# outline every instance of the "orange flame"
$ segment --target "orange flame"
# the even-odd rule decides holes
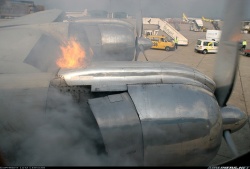
[[[66,46],[65,47],[61,46],[60,48],[62,52],[62,57],[61,57],[56,61],[57,65],[61,68],[77,68],[81,67],[86,66],[86,53],[84,49],[85,48],[82,48],[80,44],[76,42],[72,37],[68,42]]]

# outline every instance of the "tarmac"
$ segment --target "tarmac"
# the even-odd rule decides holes
[[[206,32],[198,32],[190,31],[189,24],[180,24],[180,33],[184,35],[189,41],[188,46],[178,46],[177,50],[173,51],[158,50],[152,49],[145,51],[147,57],[149,61],[156,61],[177,63],[186,65],[195,68],[206,75],[213,79],[214,68],[216,56],[216,54],[203,54],[194,52],[195,44],[196,46],[197,39],[205,39]],[[235,106],[239,108],[248,114],[248,117],[250,117],[250,61],[250,57],[240,55],[239,66],[235,83],[234,88],[227,104]],[[249,119],[245,126],[239,130],[234,133],[232,133],[232,137],[235,143],[239,153],[241,155],[250,151],[250,126]],[[215,158],[211,161],[209,165],[217,165],[234,158],[234,157],[223,138],[221,146]],[[247,48],[250,47],[250,34],[242,34],[243,39],[247,40],[248,44]],[[140,53],[138,61],[146,61],[144,56]]]

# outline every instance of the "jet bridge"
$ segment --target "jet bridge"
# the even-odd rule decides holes
[[[176,36],[178,39],[178,45],[188,45],[188,39],[186,38],[179,32],[166,21],[163,20],[159,18],[143,18],[143,24],[150,24],[159,25],[159,29],[160,29],[167,34],[172,38],[174,39]]]

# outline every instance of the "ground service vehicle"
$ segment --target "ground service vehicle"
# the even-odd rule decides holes
[[[208,40],[212,40],[219,41],[221,36],[221,30],[207,30],[206,35],[206,39]]]
[[[199,39],[198,38],[197,43],[195,47],[195,52],[199,52],[204,54],[211,53],[217,53],[218,51],[219,42],[218,41],[208,40],[203,39]]]
[[[243,51],[243,55],[246,56],[250,56],[250,49],[246,49]]]
[[[174,42],[170,41],[164,36],[157,36],[151,35],[153,36],[147,36],[147,38],[151,40],[153,44],[154,45],[150,48],[157,49],[163,49],[167,51],[174,50],[175,50],[175,46]]]

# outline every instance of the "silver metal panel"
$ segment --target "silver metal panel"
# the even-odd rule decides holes
[[[92,92],[105,91],[114,91],[112,92],[119,91],[127,91],[127,85],[118,85],[102,84],[93,84],[95,85],[91,85],[91,90]]]
[[[131,24],[127,22],[121,20],[113,19],[106,19],[102,18],[102,19],[95,18],[89,19],[90,18],[86,19],[78,20],[75,22],[79,22],[89,24],[109,24],[122,25],[128,27],[133,30],[134,28],[135,27]]]
[[[223,123],[223,130],[230,130],[228,131],[233,132],[237,131],[243,127],[246,123],[248,118],[247,114],[242,111],[238,108],[233,106],[228,106],[221,108],[221,111]]]
[[[123,100],[122,96],[119,94],[115,95],[110,95],[106,97],[108,97],[110,102],[113,103],[114,102],[118,102]]]
[[[102,36],[102,42],[104,50],[108,52],[111,51],[115,53],[117,53],[122,52],[120,51],[126,49],[129,47],[135,48],[135,41],[134,34],[133,30],[129,29],[128,27],[124,27],[123,25],[102,24],[100,25],[99,25]]]
[[[213,92],[215,88],[214,82],[208,77],[203,74],[197,70],[180,64],[169,63],[149,62],[114,62],[94,62],[86,68],[82,68],[70,70],[68,69],[61,69],[58,73],[59,76],[65,79],[66,83],[70,86],[81,85],[89,85],[93,86],[101,84],[104,88],[99,87],[98,91],[112,91],[112,86],[123,86],[121,91],[125,91],[127,84],[153,84],[157,83],[162,84],[185,84],[197,86],[201,87],[209,91]]]
[[[185,165],[193,165],[191,164],[203,165],[207,164],[214,156],[217,152],[221,143],[222,133],[222,122],[221,115],[219,111],[219,107],[212,93],[202,88],[196,86],[177,84],[149,84],[145,85],[128,85],[128,91],[134,103],[140,118],[143,132],[144,148],[144,157],[145,165],[176,165],[180,164]],[[193,163],[194,158],[198,163]]]
[[[25,59],[24,62],[37,68],[43,72],[54,72],[54,73],[58,72],[58,68],[56,64],[56,60],[61,56],[61,51],[60,47],[61,43],[56,40],[53,36],[48,36],[50,35],[43,34],[36,44],[35,45],[31,50]],[[46,52],[44,51],[46,48]]]
[[[100,53],[101,61],[131,61],[134,59],[135,43],[135,39],[133,29],[129,28],[129,27],[122,24],[99,24],[98,26],[100,30],[101,34],[102,47],[103,51],[104,52]]]
[[[88,35],[88,40],[91,46],[93,47],[98,46],[100,48],[102,48],[102,43],[101,38],[102,36],[99,29],[97,25],[84,25],[84,29],[86,32],[87,37]]]
[[[143,165],[143,149],[142,132],[140,122],[136,110],[130,97],[127,92],[121,94],[111,95],[106,97],[91,99],[89,99],[89,104],[99,126],[107,152],[111,160],[111,165]]]

